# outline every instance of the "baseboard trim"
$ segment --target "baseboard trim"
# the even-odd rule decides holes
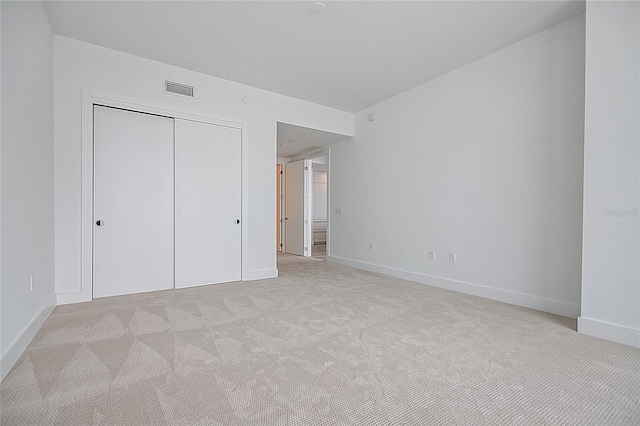
[[[242,277],[242,281],[251,281],[265,279],[274,278],[278,277],[278,269],[277,268],[273,269],[254,270],[245,272]]]
[[[89,301],[93,300],[92,293],[91,291],[73,291],[69,292],[57,293],[57,304],[62,305],[85,302],[89,302]]]
[[[54,310],[56,306],[56,296],[54,293],[45,305],[36,315],[26,327],[22,330],[18,336],[2,354],[0,360],[0,380],[3,380],[24,352],[37,333]]]
[[[57,294],[57,305],[62,305],[86,302],[93,300],[91,290],[86,290],[67,292]],[[243,272],[242,277],[242,281],[252,281],[256,280],[274,278],[278,276],[278,269],[266,269],[262,270],[256,270]]]
[[[580,305],[532,295],[484,286],[472,283],[460,281],[394,268],[379,265],[335,256],[328,256],[327,261],[333,262],[394,277],[445,289],[473,295],[497,301],[567,317],[575,318],[580,315]]]
[[[577,327],[579,333],[631,346],[636,348],[640,348],[640,328],[634,328],[581,316],[579,316],[577,322]]]

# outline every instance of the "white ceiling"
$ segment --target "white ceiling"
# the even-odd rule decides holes
[[[72,38],[346,111],[357,112],[584,12],[584,1],[555,0],[551,1],[325,1],[326,10],[319,14],[311,12],[314,1],[43,1],[44,7],[55,34]],[[296,138],[307,138],[306,147],[293,146],[285,153],[280,140],[278,156],[288,157],[312,145],[324,146],[332,136],[312,132],[305,136],[301,129],[293,129]],[[294,139],[284,136],[284,143]]]
[[[348,136],[294,125],[279,122],[277,125],[277,149],[278,157],[289,158],[316,151],[331,144],[350,138]]]

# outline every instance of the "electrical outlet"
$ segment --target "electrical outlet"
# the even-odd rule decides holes
[[[31,274],[30,279],[30,290],[33,291],[33,277]]]
[[[435,260],[436,258],[436,252],[433,250],[429,250],[428,253],[428,259],[431,260]]]
[[[449,261],[452,262],[456,262],[456,253],[452,252],[450,252],[449,255]]]

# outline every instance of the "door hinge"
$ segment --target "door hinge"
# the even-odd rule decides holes
[[[308,166],[305,166],[304,170],[305,168],[305,170],[309,170]]]
[[[304,250],[305,252],[308,251],[308,247],[304,247]]]

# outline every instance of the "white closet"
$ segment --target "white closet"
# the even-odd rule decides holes
[[[239,222],[241,210],[241,134],[240,129],[95,105],[94,110],[94,204],[93,297],[101,297],[241,280],[241,227]]]

